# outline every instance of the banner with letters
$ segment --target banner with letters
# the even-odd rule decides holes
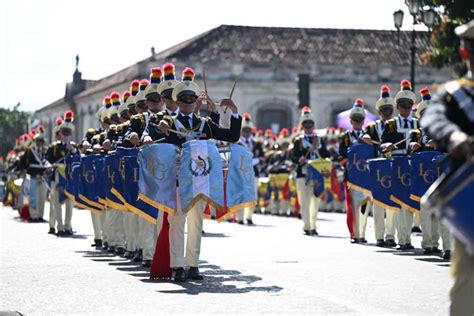
[[[177,178],[177,168],[178,148],[172,144],[151,144],[143,147],[138,154],[139,175],[138,190],[138,198],[155,209],[159,209],[172,215],[176,215],[180,210],[177,197],[177,188],[176,184]]]
[[[394,174],[392,170],[391,160],[386,158],[377,158],[375,159],[369,159],[368,162],[370,179],[368,180],[372,181],[372,193],[373,203],[390,210],[399,210],[400,206],[391,200],[390,197],[393,190],[393,178]]]
[[[226,206],[230,213],[245,207],[251,206],[255,206],[257,201],[257,185],[253,165],[253,157],[251,152],[244,146],[236,144],[230,144],[230,158],[228,166],[226,189]]]
[[[417,202],[412,200],[410,197],[411,189],[411,171],[410,158],[407,156],[395,156],[391,158],[392,162],[392,169],[393,173],[392,182],[392,193],[390,197],[391,200],[410,212],[414,212],[419,210],[419,206]]]
[[[306,178],[306,182],[312,183],[314,187],[314,193],[316,197],[320,197],[323,192],[331,189],[331,179],[332,163],[330,159],[326,158],[318,158],[308,162],[308,166]]]
[[[418,203],[418,210],[419,210],[421,198],[426,192],[431,185],[438,179],[441,174],[441,168],[436,162],[437,158],[443,153],[436,151],[426,151],[418,153],[414,153],[411,158],[411,187],[410,198]]]
[[[375,158],[375,150],[373,145],[363,144],[354,144],[348,148],[347,155],[347,184],[350,188],[363,193],[370,196],[372,189],[372,185],[373,183],[371,179],[369,170],[367,160]]]

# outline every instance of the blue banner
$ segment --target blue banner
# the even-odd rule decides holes
[[[245,207],[256,206],[257,196],[256,180],[252,162],[253,156],[251,152],[244,146],[235,144],[230,144],[230,158],[228,166],[226,193],[226,201],[227,207],[230,212],[233,212]]]
[[[468,160],[465,164],[446,176],[440,179],[430,190],[433,196],[424,196],[429,202],[427,203],[435,203],[438,208],[437,213],[452,229],[453,234],[465,245],[468,253],[474,256],[474,214],[472,207],[474,204],[474,164]]]
[[[125,176],[124,181],[126,203],[127,208],[132,212],[156,225],[159,210],[142,200],[138,199],[139,189],[139,165],[137,159],[137,155],[132,156],[123,156],[124,166],[124,172]]]
[[[373,181],[371,179],[368,166],[367,160],[375,158],[375,150],[373,145],[363,144],[354,144],[348,148],[347,155],[348,162],[347,163],[347,183],[349,187],[365,194],[370,195],[372,190]]]
[[[314,191],[315,196],[320,197],[322,193],[326,190],[331,190],[331,177],[330,179],[332,168],[332,163],[330,159],[326,158],[319,158],[314,160],[313,160],[308,163],[307,170],[306,181],[312,183],[314,187],[313,193]]]
[[[76,189],[74,186],[72,168],[74,164],[76,164],[80,163],[80,156],[78,155],[67,155],[65,158],[65,175],[67,182],[66,186],[65,187],[64,192],[70,199],[74,200],[75,198],[75,193]]]
[[[181,203],[183,213],[187,213],[199,199],[203,199],[220,211],[224,208],[224,185],[222,160],[214,141],[210,140],[192,140],[183,144],[181,158],[180,171],[178,176],[179,186],[179,192]]]
[[[374,203],[383,207],[387,209],[396,210],[400,209],[399,205],[393,202],[390,198],[393,188],[393,182],[394,174],[392,170],[391,161],[390,159],[383,158],[369,159],[368,161],[370,176],[370,181],[372,181],[372,197]]]
[[[122,210],[127,210],[125,205],[122,200],[121,200],[114,194],[112,192],[113,187],[119,176],[118,175],[119,172],[118,167],[118,158],[117,160],[114,152],[110,154],[106,155],[105,159],[106,185],[105,189],[106,191],[106,200],[107,204],[110,208]]]
[[[442,153],[435,151],[424,151],[426,152],[414,153],[411,158],[411,187],[410,198],[418,203],[418,208],[422,196],[425,194],[428,189],[439,177],[441,173],[441,168],[437,165],[436,160]]]
[[[82,170],[81,175],[81,181],[83,185],[83,191],[79,195],[80,199],[86,202],[90,205],[97,209],[102,210],[104,206],[99,202],[98,197],[97,187],[98,189],[97,180],[97,176],[94,162],[100,158],[100,156],[94,155],[89,155],[81,157],[81,166]]]
[[[140,151],[138,155],[139,175],[139,182],[138,184],[139,190],[138,198],[155,209],[159,209],[173,215],[178,214],[177,191],[176,183],[177,179],[177,153],[178,149],[175,145],[169,144],[155,144],[144,146]]]
[[[392,193],[390,199],[405,209],[412,212],[419,211],[419,204],[415,201],[410,198],[411,185],[411,168],[410,161],[408,156],[395,156],[391,159],[392,161],[392,169],[394,173],[392,180],[392,187],[393,185]]]
[[[107,205],[106,196],[106,191],[108,179],[107,176],[105,164],[105,156],[101,155],[97,155],[97,159],[95,160],[94,161],[94,166],[96,174],[96,178],[97,190],[96,188],[98,202],[105,206]]]

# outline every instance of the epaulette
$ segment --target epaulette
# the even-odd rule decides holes
[[[141,128],[144,128],[145,126],[145,118],[143,114],[134,114],[130,119],[130,124],[136,126],[138,122]]]
[[[392,133],[396,132],[397,130],[397,126],[396,119],[391,119],[387,121],[386,124],[387,127],[389,132]]]

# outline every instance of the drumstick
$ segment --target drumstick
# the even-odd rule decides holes
[[[237,81],[238,80],[234,80],[234,81],[229,97],[229,99],[231,99],[233,95],[233,91],[234,92]],[[226,113],[227,109],[227,105],[224,110],[224,113]]]
[[[178,135],[185,136],[187,136],[187,134],[183,132],[178,131],[173,129],[168,129],[169,132],[172,132]]]
[[[406,141],[410,139],[412,137],[410,136],[407,137],[392,145],[396,148],[397,148],[397,146]],[[385,149],[381,152],[384,153],[385,153],[389,151],[390,150]],[[394,148],[393,150],[395,150]]]
[[[205,70],[203,68],[203,79],[205,92],[206,94],[208,93],[207,86],[206,78],[205,74]]]

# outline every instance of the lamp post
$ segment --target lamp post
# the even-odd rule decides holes
[[[434,24],[435,18],[435,14],[434,10],[430,8],[426,10],[423,10],[421,0],[406,0],[410,15],[412,15],[413,19],[413,27],[411,35],[411,51],[410,74],[410,80],[414,90],[415,84],[415,67],[416,47],[415,43],[416,35],[414,26],[421,23],[425,24],[431,32],[431,28]],[[399,32],[403,22],[404,13],[401,9],[393,13],[394,25],[398,32]]]

